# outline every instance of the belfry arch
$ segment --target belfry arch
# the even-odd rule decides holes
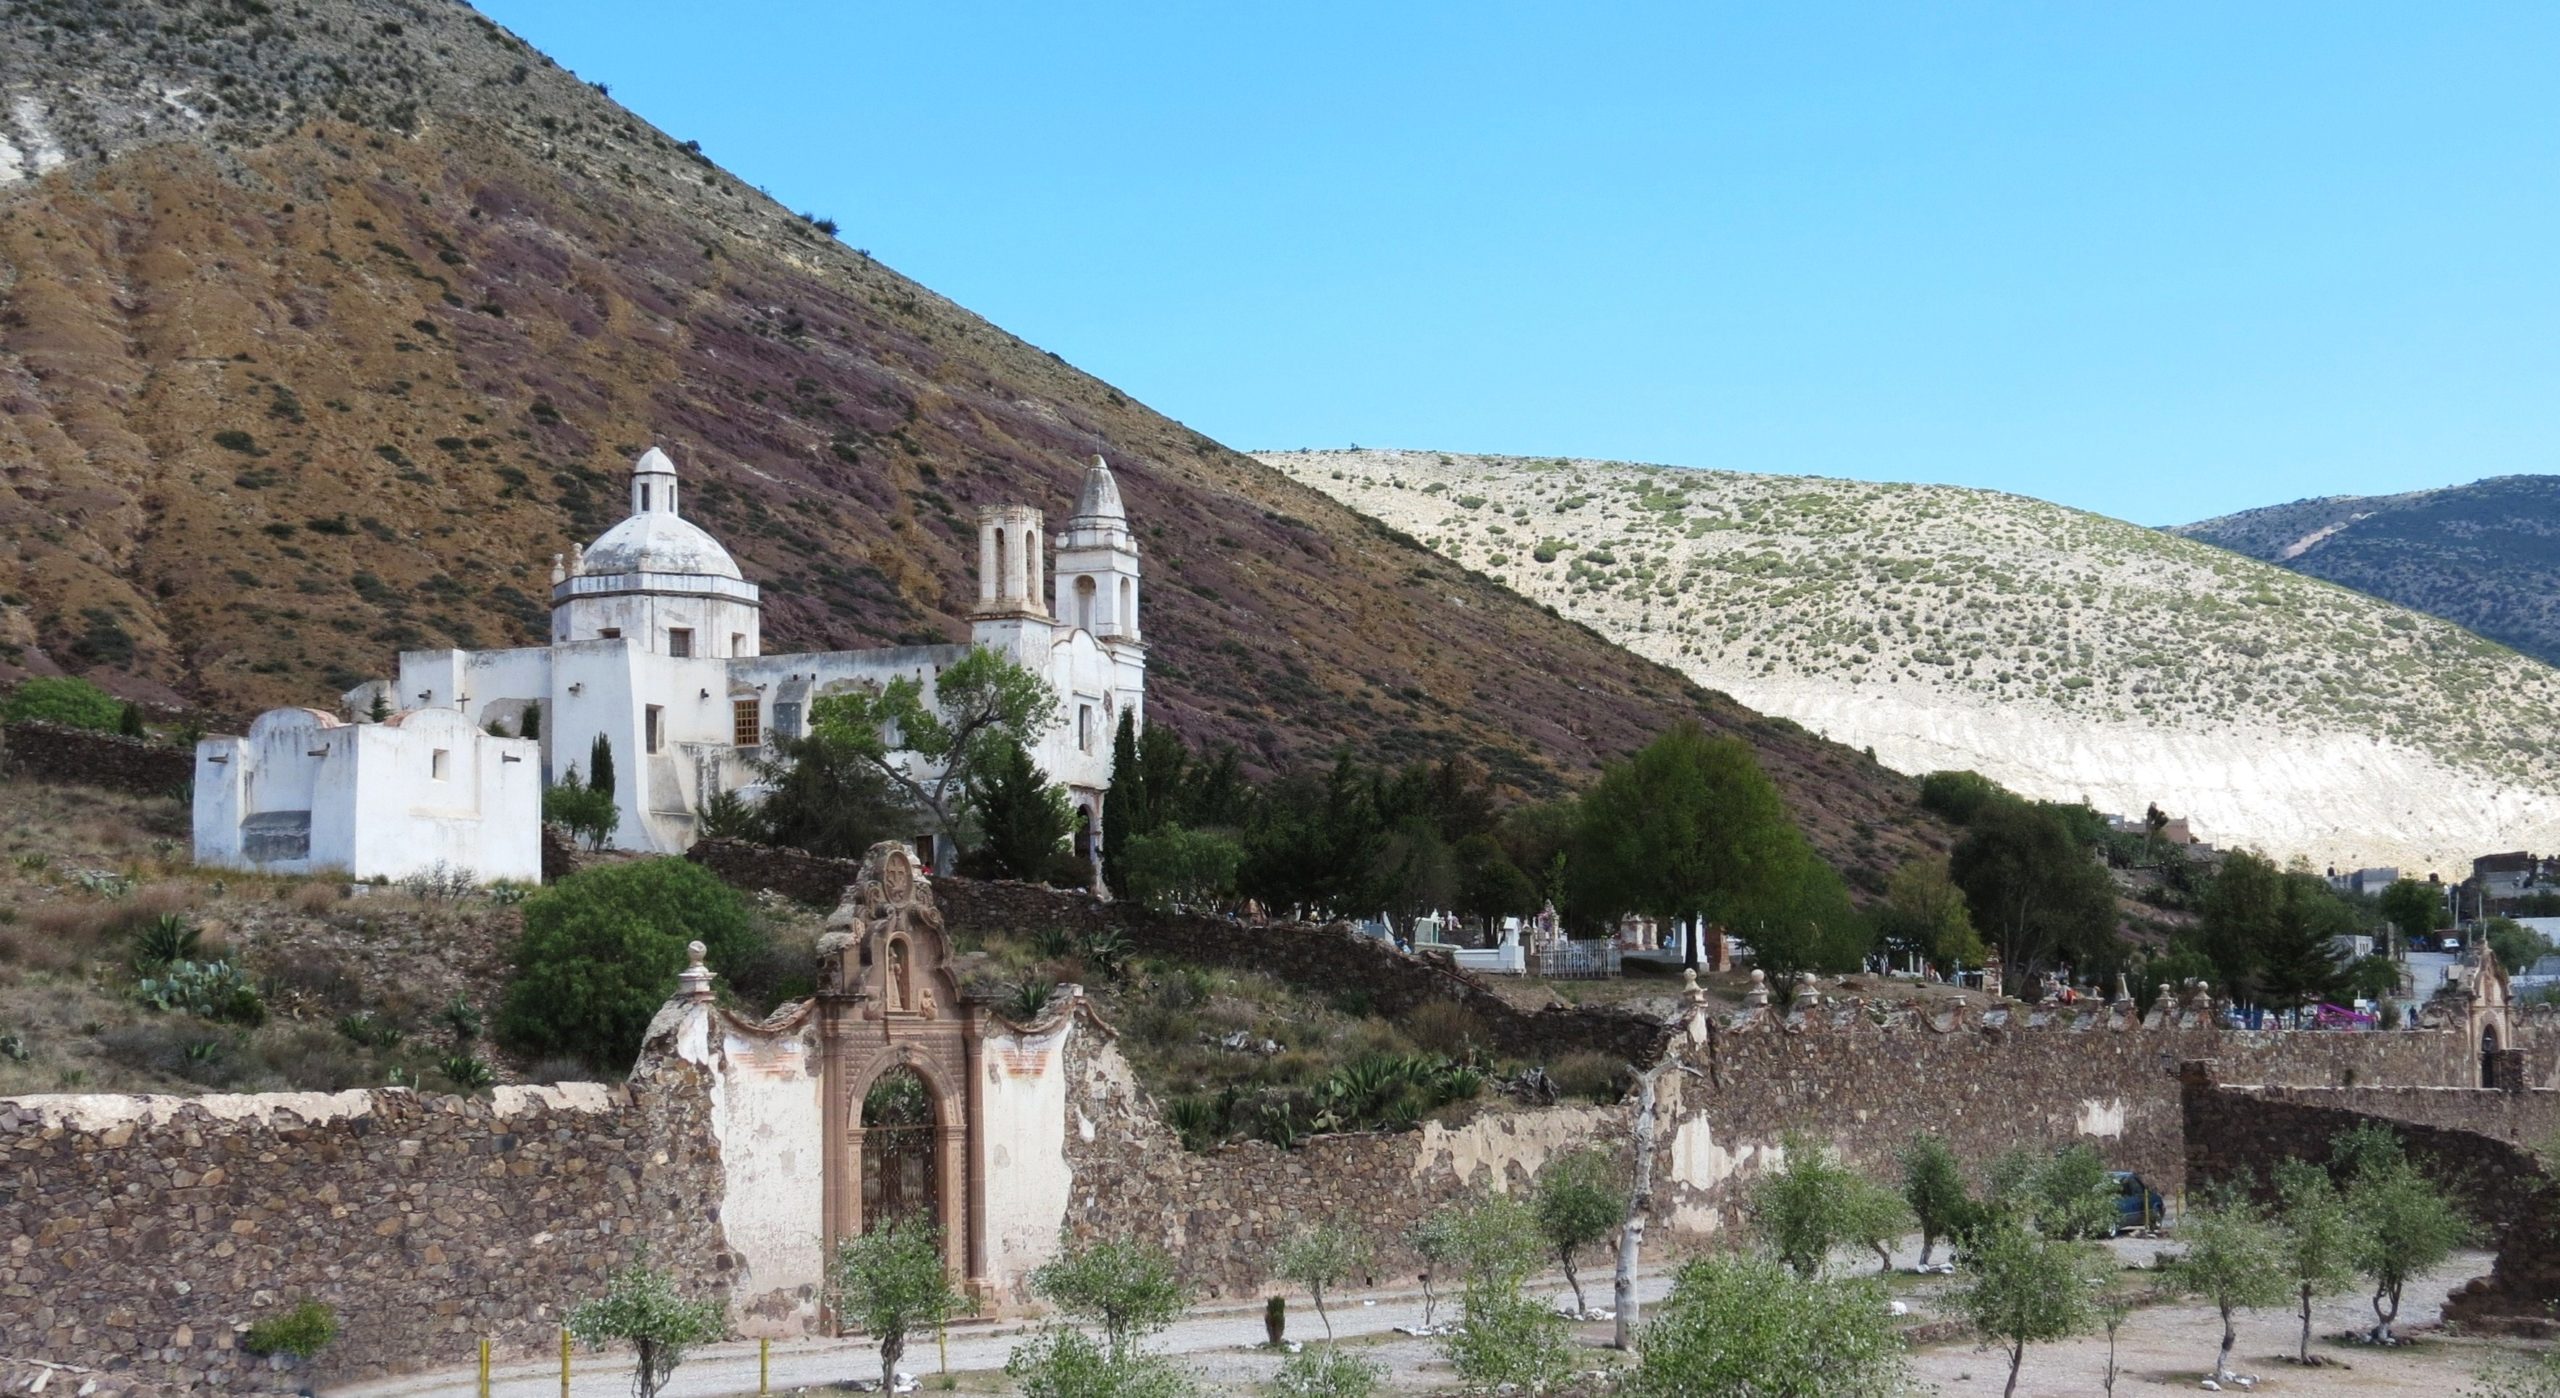
[[[818,1024],[820,1037],[824,1147],[822,1214],[827,1252],[880,1222],[872,1213],[926,1214],[940,1227],[946,1262],[954,1274],[977,1284],[985,1277],[984,1192],[974,1143],[984,1110],[978,1091],[986,1026],[981,1008],[965,1004],[951,968],[942,919],[911,850],[884,843],[871,849],[862,871],[819,942]]]

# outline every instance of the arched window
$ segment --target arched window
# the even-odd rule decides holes
[[[1009,576],[1007,562],[1007,536],[1001,528],[994,531],[993,540],[994,545],[991,571],[990,596],[1000,600],[1009,595]]]
[[[1122,578],[1119,584],[1119,597],[1115,617],[1120,633],[1124,635],[1134,635],[1137,630],[1135,619],[1134,584],[1130,579]]]
[[[1075,625],[1089,631],[1093,630],[1095,625],[1096,589],[1094,580],[1089,576],[1077,577],[1075,584],[1076,610]]]

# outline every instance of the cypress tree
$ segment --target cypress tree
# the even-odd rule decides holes
[[[379,723],[385,721],[392,713],[385,688],[375,688],[369,708],[368,715],[372,722]]]
[[[1139,760],[1133,710],[1123,710],[1114,737],[1111,783],[1104,798],[1102,863],[1105,887],[1117,891],[1127,887],[1122,857],[1128,841],[1145,830],[1147,803],[1143,767]]]
[[[600,732],[594,739],[591,746],[588,781],[589,788],[610,797],[615,793],[615,776],[612,748],[608,737]]]
[[[122,736],[139,739],[147,736],[142,714],[137,704],[127,701],[119,712],[118,733]]]

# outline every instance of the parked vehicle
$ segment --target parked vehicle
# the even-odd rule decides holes
[[[2117,1233],[2165,1230],[2169,1222],[2166,1200],[2135,1172],[2115,1171],[2109,1174],[2117,1188]]]

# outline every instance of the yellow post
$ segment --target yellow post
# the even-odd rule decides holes
[[[560,1368],[560,1386],[561,1398],[570,1398],[571,1376],[572,1337],[568,1328],[562,1325],[559,1336]]]
[[[759,1382],[757,1392],[759,1398],[764,1398],[769,1392],[769,1360],[770,1338],[759,1339]]]
[[[478,1398],[490,1398],[491,1390],[491,1341],[484,1337],[479,1340],[478,1353],[478,1373],[477,1388]]]

